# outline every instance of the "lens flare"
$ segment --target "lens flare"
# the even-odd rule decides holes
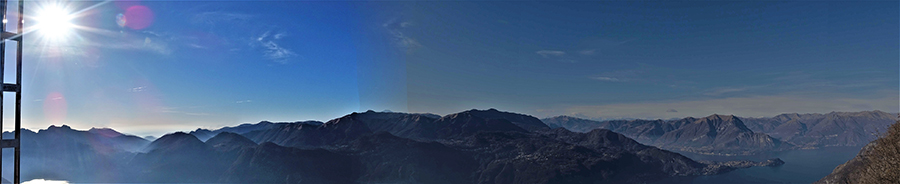
[[[120,13],[116,17],[116,22],[119,27],[125,27],[127,23],[127,19],[126,19],[125,15]]]
[[[154,19],[154,15],[152,11],[146,6],[136,5],[137,6],[132,6],[128,8],[124,14],[123,19],[127,19],[124,25],[129,28],[136,30],[140,30],[149,27],[153,23]]]

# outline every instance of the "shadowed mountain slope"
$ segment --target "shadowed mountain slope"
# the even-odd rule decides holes
[[[757,133],[747,128],[741,120],[735,116],[717,115],[712,115],[704,118],[685,118],[677,120],[615,120],[602,122],[562,116],[545,119],[544,121],[559,127],[570,127],[579,131],[588,131],[589,127],[608,129],[625,135],[646,144],[668,149],[705,154],[749,154],[787,149],[794,145],[785,144],[781,141],[762,133]]]
[[[531,116],[491,110],[473,110],[447,115],[438,119],[412,114],[376,112],[355,113],[329,121],[319,126],[301,124],[285,125],[274,129],[253,131],[244,135],[257,142],[271,142],[284,146],[311,149],[325,148],[358,155],[361,162],[366,168],[361,177],[361,181],[383,182],[418,181],[438,182],[440,178],[455,178],[452,183],[518,183],[590,183],[594,181],[625,182],[645,182],[671,176],[715,174],[735,169],[737,165],[700,163],[675,153],[644,145],[619,134],[607,130],[587,133],[576,133],[561,129],[551,130],[545,125],[540,127]],[[420,158],[441,155],[446,162],[435,162]],[[396,158],[403,158],[407,161],[417,163],[412,165],[399,163]],[[436,166],[452,166],[451,172]],[[372,169],[385,173],[372,175]],[[391,121],[400,125],[382,125]],[[533,132],[522,127],[532,127]]]
[[[203,129],[199,128],[188,133],[193,135],[202,141],[205,141],[212,137],[217,135],[222,132],[229,132],[233,133],[242,134],[257,130],[269,129],[288,124],[298,124],[296,123],[304,124],[321,125],[323,122],[315,121],[307,121],[288,123],[275,123],[267,121],[263,121],[256,124],[243,124],[233,127],[225,127],[213,130]]]
[[[900,183],[900,123],[894,123],[888,129],[881,137],[862,148],[857,156],[843,164],[836,167],[833,172],[815,183],[817,184],[833,184],[856,183]]]

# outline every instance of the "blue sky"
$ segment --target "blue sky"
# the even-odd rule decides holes
[[[44,128],[51,124],[68,124],[76,128],[109,127],[140,135],[159,135],[170,131],[210,128],[263,121],[329,120],[355,111],[384,110],[446,114],[476,108],[492,108],[541,116],[571,115],[595,118],[668,118],[709,115],[714,113],[747,116],[771,116],[786,112],[817,113],[870,110],[897,112],[900,90],[899,2],[592,2],[588,1],[512,2],[477,1],[471,2],[423,2],[401,1],[374,2],[222,1],[120,1],[101,2],[81,1],[63,3],[70,11],[86,9],[70,22],[78,27],[53,40],[39,30],[25,35],[23,114],[25,128]],[[26,3],[27,15],[39,16],[47,1]],[[12,108],[12,94],[6,94],[5,107]],[[13,81],[12,70],[7,70],[5,81]],[[7,123],[13,115],[7,111],[4,116]],[[41,22],[30,17],[25,24]],[[126,21],[116,22],[120,13]]]

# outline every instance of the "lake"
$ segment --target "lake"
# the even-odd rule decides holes
[[[727,183],[734,184],[784,183],[811,183],[817,181],[832,172],[835,167],[855,157],[862,147],[829,147],[825,148],[810,150],[795,150],[766,155],[731,157],[699,155],[686,153],[682,154],[696,160],[714,160],[718,161],[727,160],[749,160],[760,161],[772,158],[781,158],[786,164],[776,167],[755,167],[740,169],[719,175],[688,177],[679,177],[667,179],[654,183],[715,184]]]

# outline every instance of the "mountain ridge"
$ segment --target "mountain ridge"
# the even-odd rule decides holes
[[[56,167],[72,167],[72,173],[35,174],[28,177],[65,179],[74,182],[152,182],[251,183],[286,182],[295,183],[581,183],[609,182],[644,183],[668,177],[718,174],[736,169],[753,166],[778,166],[777,162],[708,163],[695,161],[677,153],[642,144],[623,135],[607,130],[597,130],[585,133],[574,132],[560,128],[552,129],[533,116],[490,109],[465,111],[436,118],[430,115],[386,112],[352,113],[323,123],[307,122],[281,123],[264,122],[208,131],[221,131],[205,140],[198,137],[207,135],[200,131],[169,133],[148,143],[142,152],[128,152],[114,146],[110,153],[87,146],[78,157],[97,158],[84,163],[68,163],[79,159],[71,159],[67,154],[72,147],[51,147],[29,146],[30,150],[39,148],[44,152],[56,152],[62,154],[43,157],[44,162],[62,160]],[[90,135],[99,139],[107,140],[122,136],[110,137],[60,126],[37,132],[23,131],[23,136],[32,137],[50,136],[60,140],[70,139],[79,142],[83,137],[59,136],[69,133]],[[101,176],[86,167],[97,167],[96,163],[108,163]],[[45,168],[46,164],[33,164],[34,169]],[[39,145],[43,143],[30,141],[29,145]]]
[[[733,116],[741,124],[722,124],[726,126],[696,126],[696,121],[704,119],[689,117],[673,120],[645,120],[641,119],[597,121],[566,116],[557,116],[541,119],[551,127],[563,127],[576,131],[585,132],[595,128],[606,128],[626,135],[642,143],[658,146],[669,149],[709,155],[749,155],[767,152],[794,149],[806,149],[831,146],[862,146],[875,138],[871,133],[882,131],[896,119],[896,114],[876,110],[872,111],[851,112],[809,113],[805,114],[795,113],[784,113],[772,117],[752,118]],[[733,132],[745,132],[728,136],[731,142],[752,144],[737,147],[715,134],[703,135],[700,131],[712,133],[715,128],[726,128],[731,125]],[[704,140],[708,142],[700,144],[693,142],[697,140]],[[704,118],[714,116],[722,118],[726,116],[715,114]],[[748,149],[734,149],[743,147]],[[689,136],[684,136],[686,132]]]

